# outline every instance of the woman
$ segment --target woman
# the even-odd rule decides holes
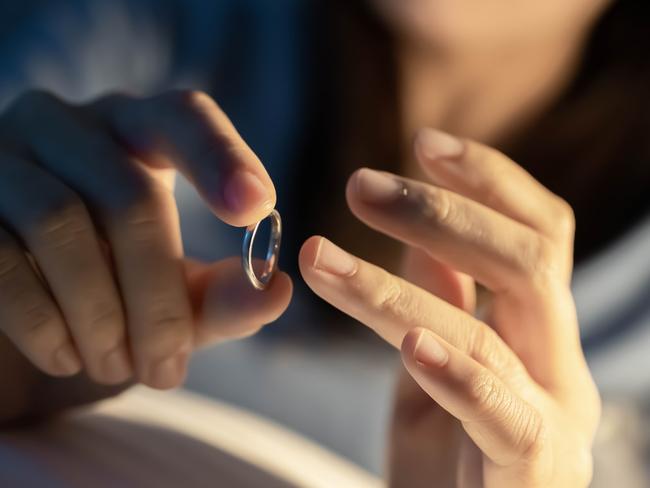
[[[345,29],[359,17],[378,44],[351,44],[390,49],[396,60],[394,85],[389,75],[373,86],[373,55],[355,59],[359,73],[344,70],[347,90],[332,90],[341,100],[328,125],[345,133],[315,133],[337,140],[335,157],[346,166],[365,160],[411,178],[364,169],[354,173],[346,188],[348,204],[355,215],[370,226],[410,246],[403,280],[348,254],[320,237],[306,241],[299,262],[305,280],[318,295],[372,328],[401,351],[407,370],[399,389],[392,447],[392,481],[403,486],[460,481],[468,486],[587,486],[591,475],[589,450],[599,417],[599,400],[582,355],[569,283],[573,256],[573,216],[570,206],[491,145],[509,149],[519,164],[534,165],[524,151],[554,147],[574,129],[584,98],[575,96],[588,39],[599,19],[618,15],[633,21],[639,14],[630,2],[554,2],[516,7],[498,1],[480,7],[425,0],[373,2],[383,21],[378,23],[357,4],[341,20]],[[174,169],[184,173],[219,217],[233,225],[246,225],[262,217],[275,205],[274,187],[264,168],[210,97],[196,92],[171,92],[147,100],[115,95],[84,105],[70,105],[49,94],[35,91],[15,100],[2,117],[3,190],[0,202],[3,223],[2,328],[11,341],[3,344],[1,371],[20,371],[1,380],[16,393],[2,407],[4,420],[23,418],[109,395],[132,379],[160,389],[181,383],[191,349],[197,345],[250,333],[280,315],[290,299],[291,281],[281,274],[268,292],[259,295],[248,289],[234,260],[206,265],[184,260],[171,189]],[[647,168],[628,165],[623,172],[610,169],[616,157],[603,157],[595,175],[617,174],[633,198],[613,210],[606,234],[591,224],[580,248],[585,256],[615,236],[620,214],[630,226],[643,214],[643,190],[648,181]],[[597,177],[589,191],[561,192],[575,207],[578,218],[594,208],[587,197],[602,185]],[[478,320],[472,317],[477,302],[474,279],[492,293]],[[339,167],[321,180],[330,192],[346,173]],[[447,131],[420,130],[413,151],[407,144],[419,127],[439,127]],[[390,259],[389,246],[379,245],[373,258]],[[619,134],[606,148],[623,148],[627,134]],[[86,375],[46,382],[37,369],[53,376]],[[39,397],[56,387],[60,404]],[[371,92],[357,108],[357,85]],[[548,128],[559,121],[567,125],[559,135]],[[572,157],[583,156],[580,134]],[[588,92],[600,102],[597,85]],[[121,386],[98,390],[96,383]],[[629,126],[643,124],[632,117]]]

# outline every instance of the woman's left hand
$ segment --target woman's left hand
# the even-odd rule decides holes
[[[349,254],[320,236],[309,239],[301,250],[300,265],[305,280],[319,296],[365,324],[401,351],[407,371],[433,401],[425,401],[401,387],[394,429],[403,429],[403,435],[393,435],[392,450],[407,452],[409,460],[391,465],[391,480],[395,486],[439,486],[443,475],[457,486],[483,486],[487,488],[588,486],[591,476],[591,444],[600,416],[600,401],[582,353],[575,309],[570,289],[574,223],[570,207],[497,150],[426,129],[417,137],[415,150],[418,161],[434,183],[426,183],[367,169],[358,170],[350,179],[347,190],[348,204],[357,217],[372,227],[411,246],[411,281],[394,276],[382,269]],[[435,453],[442,453],[439,434],[430,428],[433,414],[441,408],[448,412],[467,437],[474,456],[459,456],[436,479],[427,478]],[[474,290],[473,279],[491,291],[491,301],[482,321],[473,316]],[[427,426],[433,435],[423,439]]]

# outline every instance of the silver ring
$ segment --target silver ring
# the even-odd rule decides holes
[[[280,214],[274,208],[268,216],[255,224],[247,227],[244,235],[242,249],[242,262],[244,271],[253,287],[259,290],[265,290],[268,286],[277,268],[279,255],[282,231],[282,224]],[[260,278],[256,275],[252,265],[253,257],[253,246],[260,223],[267,218],[271,219],[271,230],[264,268]]]

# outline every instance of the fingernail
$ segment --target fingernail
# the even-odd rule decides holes
[[[171,388],[180,384],[183,380],[185,375],[187,358],[187,354],[177,354],[161,361],[152,368],[150,380],[152,386],[159,388]]]
[[[109,381],[117,383],[125,381],[132,375],[132,369],[130,365],[130,361],[125,347],[121,345],[109,352],[104,358],[102,366],[104,375]]]
[[[359,198],[367,203],[375,204],[388,203],[404,193],[404,185],[397,179],[387,174],[365,168],[358,171],[356,178],[356,188]]]
[[[465,149],[464,143],[459,139],[449,134],[439,131],[431,129],[422,129],[417,136],[417,144],[422,155],[429,160],[448,159],[461,157]]]
[[[323,271],[339,276],[350,276],[355,273],[357,267],[357,263],[356,259],[346,252],[326,239],[321,238],[313,265],[314,268]]]
[[[448,352],[441,343],[437,340],[433,334],[427,331],[422,331],[416,342],[413,355],[416,361],[425,365],[439,367],[444,365],[448,359]]]
[[[54,358],[57,369],[61,375],[71,376],[78,373],[82,368],[82,364],[80,358],[74,349],[71,344],[66,344],[58,349],[55,353]]]
[[[259,208],[266,208],[271,209],[273,205],[273,198],[266,187],[258,176],[251,172],[246,170],[238,170],[232,174],[225,184],[223,191],[223,198],[226,206],[232,213],[241,213],[256,210]]]

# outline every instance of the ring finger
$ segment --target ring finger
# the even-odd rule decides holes
[[[23,241],[34,258],[62,312],[90,378],[103,383],[117,383],[125,381],[131,374],[125,338],[125,327],[120,299],[89,214],[76,194],[34,164],[5,154],[0,165],[0,216]],[[36,286],[32,274],[21,259],[22,279],[14,272],[14,279],[29,280],[30,285],[23,283],[22,287],[32,289]],[[42,294],[32,291],[36,303],[46,304]],[[52,305],[47,305],[51,319],[58,321],[59,313],[52,312]]]
[[[0,227],[0,329],[35,366],[46,373],[56,376],[67,376],[75,374],[83,367],[76,351],[64,320],[57,307],[22,250],[10,233]]]

